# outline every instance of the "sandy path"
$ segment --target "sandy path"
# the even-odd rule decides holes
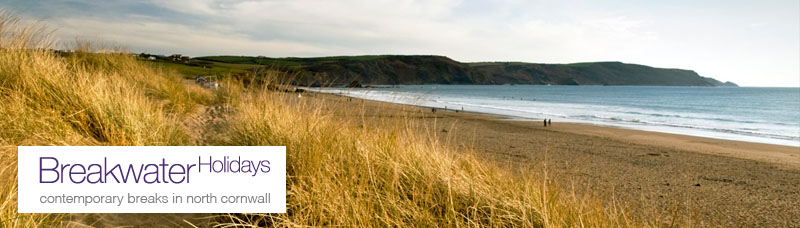
[[[214,214],[145,214],[141,213],[123,214],[86,214],[76,213],[74,214],[65,214],[64,227],[175,227],[208,227],[212,225]],[[217,106],[206,106],[198,105],[184,120],[180,128],[195,140],[195,145],[208,145],[222,137],[218,131],[224,124],[224,108]]]

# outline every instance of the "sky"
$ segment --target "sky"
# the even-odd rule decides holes
[[[396,54],[444,55],[461,62],[500,61],[514,61],[544,63],[567,63],[597,61],[617,61],[667,68],[691,69],[703,76],[736,83],[743,86],[761,86],[800,87],[800,0],[719,0],[629,1],[607,0],[600,1],[580,0],[507,0],[485,1],[463,0],[247,0],[36,0],[0,0],[0,7],[31,21],[41,21],[54,30],[54,36],[65,45],[77,39],[125,46],[132,51],[159,54],[182,54],[191,56],[232,55],[283,57]]]

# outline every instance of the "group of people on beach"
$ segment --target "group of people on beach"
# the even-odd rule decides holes
[[[431,110],[434,114],[436,112],[436,108],[431,108]],[[459,112],[459,110],[457,109],[452,109],[456,112]],[[447,105],[446,107],[445,105],[444,110],[448,110]],[[461,111],[464,111],[463,105],[461,108]]]

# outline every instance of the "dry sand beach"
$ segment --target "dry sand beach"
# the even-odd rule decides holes
[[[492,160],[509,169],[533,169],[546,174],[567,192],[574,192],[580,195],[600,197],[608,202],[628,207],[633,216],[660,216],[668,225],[672,219],[682,219],[689,224],[729,227],[800,227],[800,148],[794,147],[742,142],[569,123],[557,123],[543,128],[541,121],[518,121],[495,115],[439,110],[434,113],[428,108],[357,99],[328,94],[311,93],[302,97],[313,102],[325,102],[334,115],[343,119],[363,119],[358,124],[389,124],[398,121],[406,121],[418,127],[422,134],[434,134],[449,146],[458,147],[463,151],[473,151],[481,157]]]

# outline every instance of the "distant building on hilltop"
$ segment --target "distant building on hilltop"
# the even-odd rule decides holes
[[[144,59],[154,61],[156,60],[156,56],[148,53],[140,53],[137,57],[141,59]]]
[[[179,62],[188,63],[191,58],[188,56],[184,56],[180,54],[173,54],[168,57],[169,60],[175,62]]]

